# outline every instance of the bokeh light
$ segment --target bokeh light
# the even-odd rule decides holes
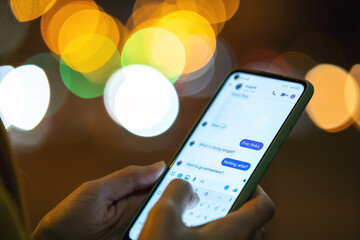
[[[316,61],[312,58],[309,56],[303,53],[294,51],[288,51],[290,52],[285,52],[280,54],[279,56],[274,59],[270,66],[271,69],[273,65],[278,66],[280,66],[279,67],[283,73],[282,74],[293,77],[298,78],[304,79],[308,71],[317,65]]]
[[[73,69],[80,72],[86,73],[95,71],[107,63],[114,55],[117,50],[118,52],[117,46],[111,40],[104,36],[98,35],[83,35],[70,42],[62,53],[62,59]]]
[[[11,9],[12,9],[14,15],[17,19],[18,21],[23,22],[32,20],[37,18],[41,16],[46,12],[53,6],[56,1],[57,0],[37,0],[36,2],[29,0],[10,0]]]
[[[234,16],[239,7],[240,0],[167,0],[163,1],[157,0],[137,0],[134,5],[132,18],[129,19],[128,24],[129,28],[138,27],[149,27],[149,25],[153,25],[155,21],[172,12],[179,11],[190,11],[198,14],[205,18],[212,26],[216,34],[219,34],[227,20]]]
[[[121,57],[119,52],[116,48],[113,54],[108,61],[106,61],[104,65],[103,65],[99,68],[93,71],[89,72],[82,72],[82,74],[87,80],[97,84],[104,85],[105,85],[109,77],[117,70],[121,67]],[[110,42],[106,43],[112,47],[116,47]],[[93,57],[94,56],[90,57],[93,58]],[[99,49],[100,50],[103,48]]]
[[[41,68],[45,72],[48,79],[50,88],[51,96],[49,106],[45,117],[50,117],[58,112],[65,102],[69,94],[68,90],[65,86],[61,78],[59,70],[59,61],[55,58],[54,54],[47,52],[43,52],[45,53],[40,53],[30,57],[24,63],[24,65],[35,65]]]
[[[190,73],[198,70],[205,66],[209,62],[213,55],[216,49],[216,37],[213,29],[208,21],[200,15],[196,13],[189,11],[177,11],[164,16],[156,25],[156,26],[167,30],[171,32],[179,38],[183,45],[185,49],[186,55],[186,62],[184,70],[184,73]]]
[[[121,62],[119,48],[123,46],[124,40],[119,38],[127,36],[127,32],[123,24],[100,9],[94,1],[90,0],[83,0],[75,1],[67,0],[62,2],[57,2],[52,9],[43,16],[41,22],[41,31],[44,41],[53,52],[61,57],[60,68],[61,77],[64,83],[69,90],[76,95],[82,98],[94,98],[102,95],[106,82],[113,72],[121,67]]]
[[[75,1],[67,0],[65,1],[57,1],[53,8],[45,14],[43,16],[41,19],[41,32],[43,39],[51,51],[52,51],[60,56],[59,42],[59,38],[60,32],[65,22],[73,15],[80,11],[91,10],[98,10],[98,6],[91,0],[85,0]],[[63,29],[64,33],[70,29]]]
[[[145,28],[136,32],[128,39],[123,48],[121,56],[121,62],[122,66],[132,65],[134,64],[147,65],[153,67],[158,70],[174,84],[184,70],[186,57],[184,47],[179,39],[175,35],[168,31],[161,28]]]
[[[217,47],[216,52],[214,57],[215,61],[214,66],[214,72],[211,80],[203,78],[203,76],[198,79],[185,83],[182,88],[189,89],[184,91],[190,93],[195,91],[196,93],[191,97],[204,98],[208,98],[214,96],[214,95],[223,81],[228,75],[235,67],[236,57],[232,55],[232,49],[223,41],[220,38],[217,42]],[[200,91],[196,91],[196,87],[204,87]],[[184,92],[178,88],[179,93],[183,94]],[[209,73],[205,73],[205,75]]]
[[[5,76],[0,85],[0,110],[2,113],[4,118],[12,125],[23,130],[30,130],[36,127],[43,118],[48,108],[50,97],[50,93],[49,84],[45,72],[40,68],[34,65],[24,65],[13,70]]]
[[[119,43],[119,31],[115,22],[110,16],[103,12],[94,9],[92,10],[84,10],[71,15],[64,23],[61,28],[59,35],[59,50],[65,62],[76,71],[85,72],[90,72],[99,68],[105,64],[117,50],[117,46]]]
[[[89,80],[80,72],[74,70],[70,67],[62,60],[60,62],[60,71],[61,77],[66,87],[74,94],[79,97],[87,99],[91,98],[95,98],[103,95],[105,85],[96,83]]]
[[[360,91],[360,64],[357,64],[353,66],[350,71],[350,75],[355,79],[358,87],[358,91]],[[356,106],[358,107],[358,110],[354,112],[354,117],[353,115],[355,122],[356,126],[360,131],[360,106]],[[360,105],[360,100],[359,98],[358,105]],[[358,94],[360,95],[359,92]]]
[[[5,66],[0,66],[0,84],[2,81],[8,73],[10,73],[13,69],[14,71],[14,67],[10,65],[3,65]]]
[[[153,1],[148,0],[144,1],[135,1],[133,12],[131,16],[127,21],[126,26],[133,32],[137,31],[141,29],[151,27],[155,27],[157,22],[164,16],[173,12],[177,11],[176,5],[161,1]]]
[[[13,67],[9,65],[4,65],[6,66],[0,66],[0,86],[1,84],[1,83],[5,76],[13,70],[14,70],[14,67]],[[8,129],[11,125],[10,121],[9,123],[2,115],[1,110],[0,108],[0,118],[2,119],[5,129]]]
[[[129,65],[115,72],[109,80],[106,86],[104,96],[104,100],[107,111],[114,121],[121,125],[130,132],[136,135],[146,137],[150,137],[159,135],[168,130],[174,122],[177,116],[179,109],[179,100],[175,89],[166,77],[157,70],[151,67],[143,65]]]
[[[305,78],[313,84],[315,91],[314,95],[307,108],[307,112],[314,123],[319,127],[330,132],[337,132],[345,129],[353,123],[353,116],[358,110],[359,93],[357,84],[354,78],[345,70],[335,65],[325,64],[321,64],[310,70]]]
[[[213,78],[214,73],[215,69],[215,58],[212,58],[207,65],[202,68],[199,70],[191,73],[185,74],[182,75],[175,85],[176,88],[179,96],[191,96],[196,94],[202,91],[210,82]]]
[[[211,23],[221,23],[226,21],[230,19],[235,13],[238,9],[240,1],[238,0],[176,0],[176,4],[179,10],[183,10],[192,11],[197,13],[201,15],[205,18]]]

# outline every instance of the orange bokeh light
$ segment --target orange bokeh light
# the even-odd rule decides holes
[[[56,0],[37,0],[36,2],[29,0],[10,0],[10,5],[13,13],[19,22],[23,22],[30,21],[37,18],[41,16],[45,13],[55,4]]]
[[[354,78],[346,71],[338,66],[327,64],[321,64],[310,70],[306,76],[306,79],[310,81],[314,85],[315,93],[306,110],[314,123],[319,127],[329,132],[337,132],[345,129],[353,123],[353,115],[358,111],[359,93],[357,84]]]
[[[116,53],[120,44],[120,32],[119,27],[124,27],[104,12],[91,0],[82,0],[80,1],[67,1],[55,5],[52,10],[43,16],[41,24],[41,30],[44,40],[50,49],[55,53],[61,56],[64,62],[69,66],[76,71],[89,74],[104,66],[108,61],[118,55]],[[99,76],[98,72],[103,72],[102,70],[97,72],[94,76]],[[111,62],[108,66],[114,65]]]
[[[358,88],[358,93],[360,90],[360,64],[357,64],[353,66],[350,71],[350,75],[356,80]],[[358,110],[353,117],[354,117],[355,123],[357,128],[360,130],[360,106],[358,106]],[[360,105],[360,100],[359,98],[358,105]]]
[[[111,16],[103,12],[96,9],[92,9],[90,10],[83,10],[76,13],[70,16],[63,24],[60,30],[58,40],[58,44],[60,52],[64,51],[68,44],[75,39],[84,35],[93,34],[104,36],[111,40],[116,46],[119,42],[119,31],[116,23]]]
[[[41,22],[41,32],[43,39],[51,51],[52,51],[60,56],[59,41],[59,37],[60,31],[62,27],[66,20],[74,14],[80,11],[89,10],[99,10],[95,2],[91,0],[72,1],[70,0],[63,0],[57,2],[50,11],[43,15]]]
[[[169,4],[165,2],[149,2],[145,4],[140,4],[137,0],[134,7],[133,13],[127,22],[126,26],[133,32],[137,31],[141,29],[151,27],[155,27],[157,22],[164,16],[177,10],[175,4]]]

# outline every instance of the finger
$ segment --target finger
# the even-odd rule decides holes
[[[181,212],[182,212],[188,209],[195,207],[199,200],[199,199],[198,195],[194,192],[192,186],[186,181],[179,179],[175,179],[169,184],[161,198],[162,201],[173,202]]]
[[[263,225],[271,219],[274,214],[274,206],[272,201],[260,187],[257,187],[253,197],[238,210],[227,215],[226,217],[213,222],[205,226],[202,230],[204,235],[212,235],[214,239],[218,238],[227,239],[247,239],[259,229]]]
[[[181,222],[182,215],[185,210],[193,207],[198,203],[199,199],[198,194],[194,193],[191,185],[187,182],[183,180],[179,179],[175,179],[170,183],[162,195],[159,200],[155,205],[149,215],[149,217],[153,218],[162,219],[170,224],[174,221]]]
[[[163,161],[147,166],[130,166],[123,169],[115,172],[104,177],[94,181],[98,187],[98,189],[103,198],[110,201],[116,201],[134,192],[142,190],[147,188],[153,185],[159,177],[165,168],[165,163]]]

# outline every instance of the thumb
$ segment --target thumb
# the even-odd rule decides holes
[[[183,212],[187,209],[193,208],[199,201],[199,197],[193,190],[191,185],[186,181],[179,179],[174,179],[168,186],[157,203],[155,205],[149,214],[148,219],[149,222],[155,222],[163,227],[172,226],[178,226],[178,224],[182,224],[182,218]]]
[[[199,199],[198,195],[194,192],[192,187],[191,184],[184,180],[180,179],[174,179],[168,186],[166,189],[158,202],[160,205],[163,204],[167,205],[167,207],[173,207],[178,210],[178,212],[182,214],[185,210],[190,209],[196,206],[196,205],[199,201]]]

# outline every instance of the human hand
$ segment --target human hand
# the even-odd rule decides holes
[[[235,239],[239,240],[252,239],[263,239],[264,235],[263,225],[271,219],[274,213],[274,206],[272,201],[260,187],[258,187],[250,200],[244,204],[241,208],[234,212],[230,213],[225,217],[214,221],[199,227],[186,227],[182,221],[182,215],[185,210],[193,207],[198,202],[198,196],[192,191],[192,187],[188,182],[178,179],[171,182],[159,200],[152,209],[149,214],[147,220],[139,237],[139,240],[145,240],[149,239],[156,240],[165,240],[169,239],[176,240],[184,239],[189,240],[198,240],[219,239],[226,240]]]
[[[131,166],[96,180],[90,181],[83,184],[67,197],[44,217],[40,222],[33,234],[33,239],[37,240],[50,239],[54,240],[59,239],[84,239],[88,240],[95,239],[119,239],[122,235],[125,229],[138,209],[146,194],[146,190],[154,184],[165,168],[165,162],[159,162],[152,165],[143,167],[137,166]]]

